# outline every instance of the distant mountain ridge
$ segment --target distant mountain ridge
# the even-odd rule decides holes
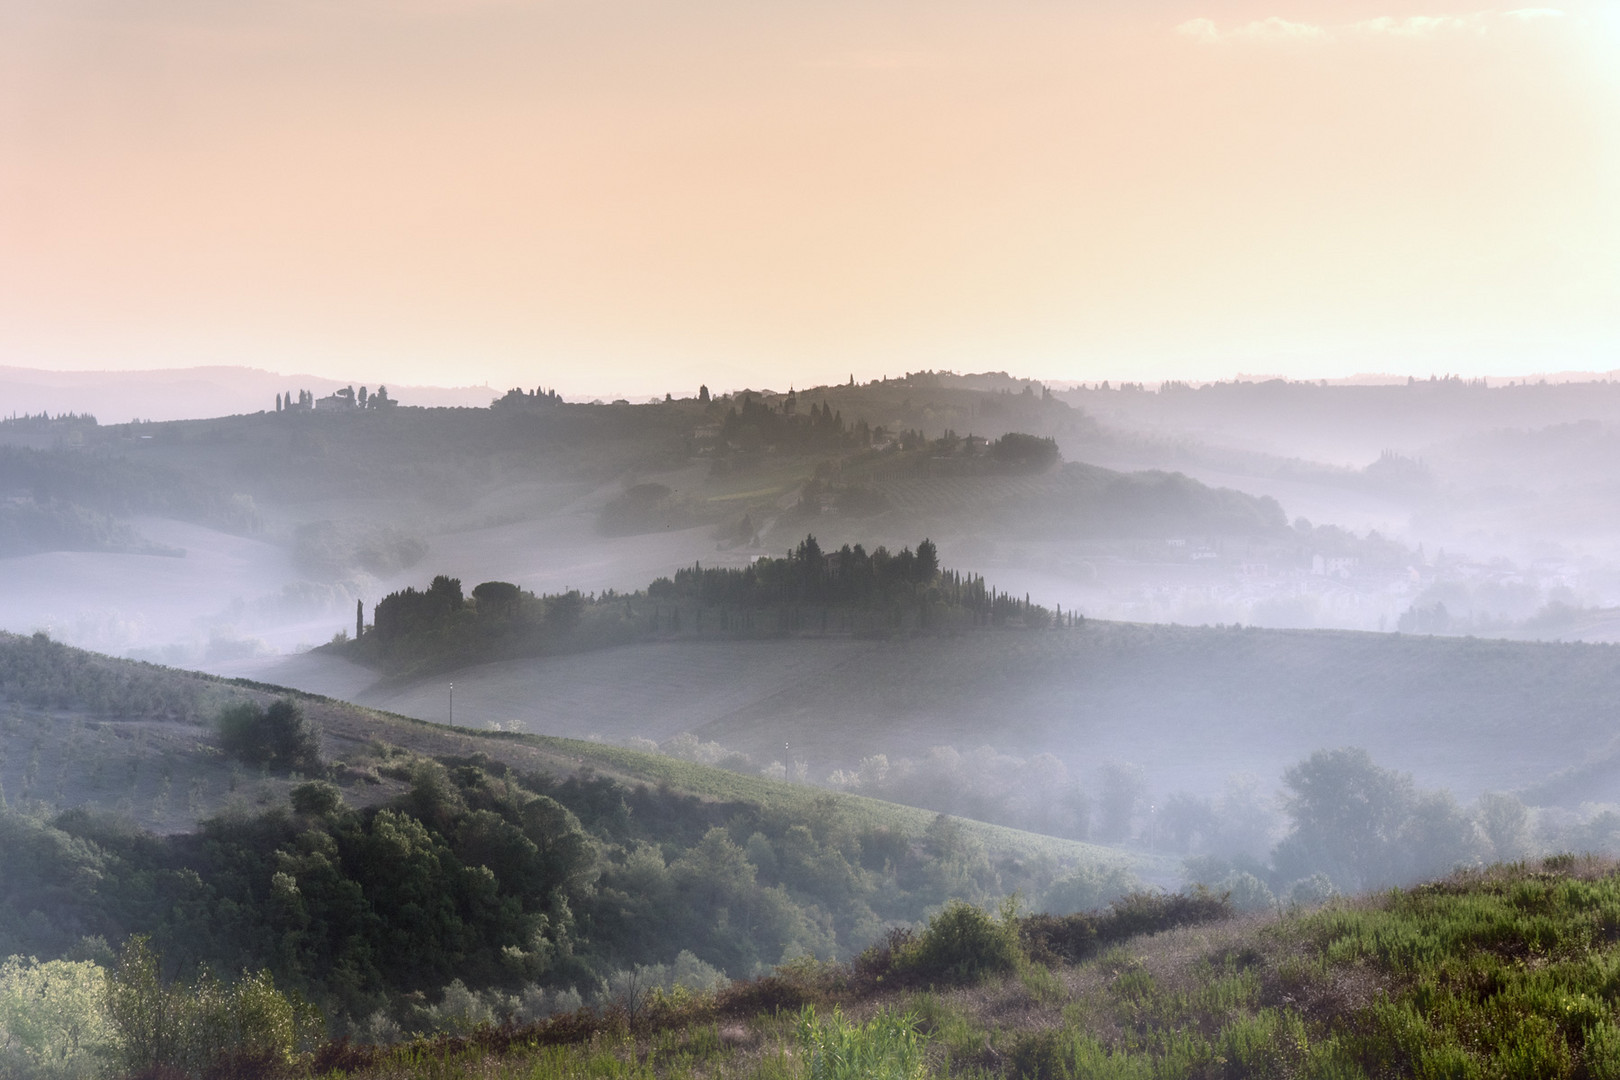
[[[202,419],[274,409],[276,394],[308,388],[319,398],[347,385],[377,385],[388,382],[366,378],[342,379],[305,374],[284,375],[256,368],[222,365],[218,366],[130,371],[54,371],[16,367],[0,367],[0,413],[90,413],[103,424],[126,423],[136,419],[155,421]],[[442,387],[389,384],[390,396],[411,405],[486,407],[497,393],[488,386]]]

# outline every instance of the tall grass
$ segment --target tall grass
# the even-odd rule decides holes
[[[918,1033],[916,1016],[884,1011],[863,1022],[850,1021],[837,1007],[827,1018],[819,1018],[813,1006],[806,1006],[799,1015],[796,1032],[796,1041],[805,1062],[804,1080],[920,1080],[925,1075],[923,1037]]]

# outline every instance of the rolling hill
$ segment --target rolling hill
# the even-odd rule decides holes
[[[938,744],[967,750],[985,743],[1008,755],[1056,754],[1078,775],[1109,760],[1142,764],[1155,791],[1214,791],[1236,770],[1270,778],[1315,749],[1349,744],[1365,747],[1379,760],[1465,797],[1487,790],[1522,790],[1539,801],[1572,806],[1620,797],[1620,738],[1612,728],[1612,703],[1620,689],[1620,658],[1612,646],[1337,632],[1136,625],[1091,621],[1062,631],[1005,631],[879,641],[808,637],[782,641],[658,641],[581,654],[499,662],[397,685],[319,653],[264,662],[259,677],[318,690],[340,691],[357,701],[409,715],[443,720],[453,680],[458,719],[467,724],[576,737],[669,739],[685,731],[766,762],[787,756],[808,762],[818,778],[872,754],[917,755]]]
[[[264,966],[350,1023],[411,993],[440,992],[452,981],[545,992],[592,988],[622,966],[670,962],[684,950],[733,977],[750,975],[795,955],[845,956],[956,896],[990,902],[1013,889],[1059,906],[1102,901],[1136,884],[1138,871],[1166,880],[1174,874],[1166,860],[992,825],[596,742],[443,726],[285,689],[97,656],[37,636],[0,636],[0,895],[0,955],[103,955],[108,943],[148,934],[176,965],[233,971]],[[300,750],[294,770],[253,748],[278,716],[309,732],[319,760]]]

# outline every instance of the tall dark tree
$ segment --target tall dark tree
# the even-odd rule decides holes
[[[924,584],[931,583],[939,573],[939,562],[937,546],[929,539],[925,539],[918,544],[915,556],[915,561],[913,569],[917,581]]]
[[[452,611],[460,609],[464,603],[460,578],[452,578],[445,575],[436,575],[429,584],[428,595],[433,598],[446,609]]]
[[[296,769],[311,772],[321,768],[318,733],[299,706],[289,699],[280,698],[266,709],[251,701],[222,710],[217,722],[222,746],[227,753],[253,764],[263,764],[269,768],[284,771]]]
[[[481,617],[495,615],[516,616],[520,610],[522,591],[517,585],[505,582],[489,581],[478,585],[471,591]]]

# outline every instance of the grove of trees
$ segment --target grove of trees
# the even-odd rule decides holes
[[[241,808],[205,821],[197,833],[150,836],[102,813],[75,809],[48,819],[0,809],[0,847],[7,855],[0,881],[0,953],[53,959],[107,955],[107,945],[144,933],[172,976],[230,978],[244,971],[267,971],[277,987],[304,995],[342,1024],[357,1025],[380,1010],[403,1024],[422,994],[435,998],[456,982],[474,994],[592,996],[615,972],[674,962],[686,952],[685,968],[747,977],[800,954],[847,957],[895,925],[914,922],[952,897],[985,903],[1012,891],[1103,902],[1134,884],[1124,875],[1069,875],[1056,863],[995,858],[955,820],[940,816],[921,834],[853,823],[830,795],[805,812],[765,802],[717,801],[595,776],[521,774],[484,757],[433,760],[401,753],[387,771],[406,780],[400,795],[375,806],[350,807],[341,788],[319,779],[293,786],[289,802],[254,813]]]
[[[506,657],[597,648],[659,637],[738,638],[838,633],[922,633],[999,627],[1050,628],[1075,618],[992,588],[980,576],[942,569],[936,545],[930,539],[894,552],[880,546],[869,552],[859,543],[826,552],[811,534],[781,557],[762,557],[743,568],[686,567],[636,593],[534,595],[509,582],[479,583],[468,598],[459,579],[439,574],[421,591],[412,586],[386,596],[374,607],[373,626],[356,641],[332,644],[357,659],[398,673],[419,673]]]

